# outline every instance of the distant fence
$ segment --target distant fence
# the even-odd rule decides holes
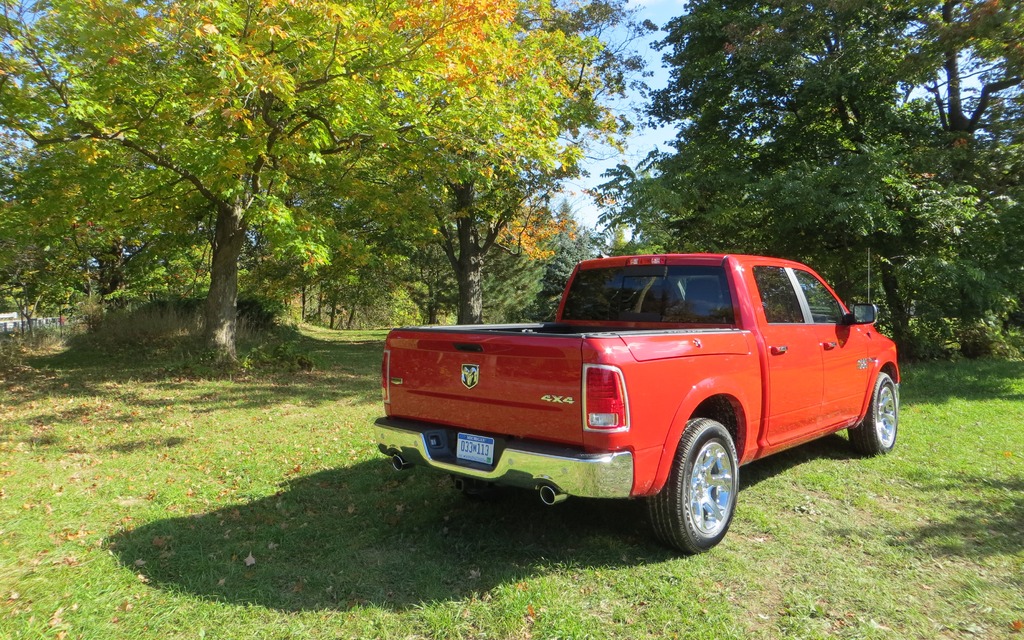
[[[0,333],[5,333],[26,332],[36,328],[55,327],[62,327],[67,324],[67,320],[62,317],[49,317],[47,318],[35,318],[31,320],[0,320]]]

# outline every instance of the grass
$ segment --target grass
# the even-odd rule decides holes
[[[638,502],[572,499],[556,508],[544,508],[532,494],[509,492],[492,501],[466,500],[441,477],[419,469],[397,475],[370,442],[370,423],[380,412],[378,382],[382,333],[341,333],[304,328],[301,346],[317,366],[311,371],[248,374],[232,379],[196,379],[158,359],[78,348],[33,358],[0,385],[0,638],[633,638],[648,637],[713,638],[1024,638],[1013,626],[1024,614],[1024,362],[993,361],[924,365],[905,368],[900,442],[893,456],[859,459],[837,435],[743,467],[738,513],[725,543],[701,557],[681,557],[653,542]]]

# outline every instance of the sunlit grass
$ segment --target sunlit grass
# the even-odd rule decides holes
[[[370,424],[380,412],[378,380],[382,333],[343,333],[304,328],[301,347],[315,363],[312,371],[201,378],[184,371],[175,361],[134,354],[72,351],[35,358],[0,386],[0,638],[344,638],[348,637],[541,638],[1014,637],[1012,624],[1024,616],[1024,364],[1009,362],[937,364],[905,369],[900,443],[894,455],[866,460],[852,454],[844,437],[833,437],[745,466],[737,518],[723,545],[700,557],[681,557],[653,542],[639,503],[572,499],[556,508],[546,508],[531,494],[508,492],[491,501],[469,501],[450,488],[446,479],[420,469],[397,475],[371,443]]]

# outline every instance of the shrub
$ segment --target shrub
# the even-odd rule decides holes
[[[251,350],[241,361],[241,368],[247,370],[260,369],[281,370],[293,373],[299,371],[312,371],[315,365],[308,353],[295,340],[285,340],[260,345]]]
[[[976,359],[995,356],[999,348],[1000,344],[1004,342],[997,328],[981,321],[961,328],[957,334],[960,352],[963,356],[969,359]]]

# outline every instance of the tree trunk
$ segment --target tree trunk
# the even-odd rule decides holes
[[[211,282],[206,304],[206,336],[207,346],[216,351],[218,362],[233,362],[237,360],[235,340],[236,340],[238,278],[238,262],[245,236],[242,207],[238,205],[223,204],[218,206],[218,210],[212,250]]]
[[[883,260],[881,266],[881,280],[887,305],[890,313],[893,333],[892,338],[897,344],[902,356],[912,359],[916,357],[914,353],[909,325],[911,314],[907,301],[903,297],[898,281],[894,265],[887,260]]]
[[[427,283],[428,298],[427,299],[427,323],[430,325],[434,325],[438,324],[438,306],[437,293],[433,284]]]
[[[476,251],[475,242],[468,245],[460,242],[460,255],[457,273],[459,296],[458,324],[480,324],[484,321],[482,315],[483,293],[483,256]]]
[[[456,215],[456,231],[458,243],[458,254],[455,266],[459,292],[458,324],[479,324],[483,323],[482,312],[483,297],[482,276],[485,249],[482,245],[473,209],[476,197],[475,189],[473,183],[465,183],[453,188]]]

